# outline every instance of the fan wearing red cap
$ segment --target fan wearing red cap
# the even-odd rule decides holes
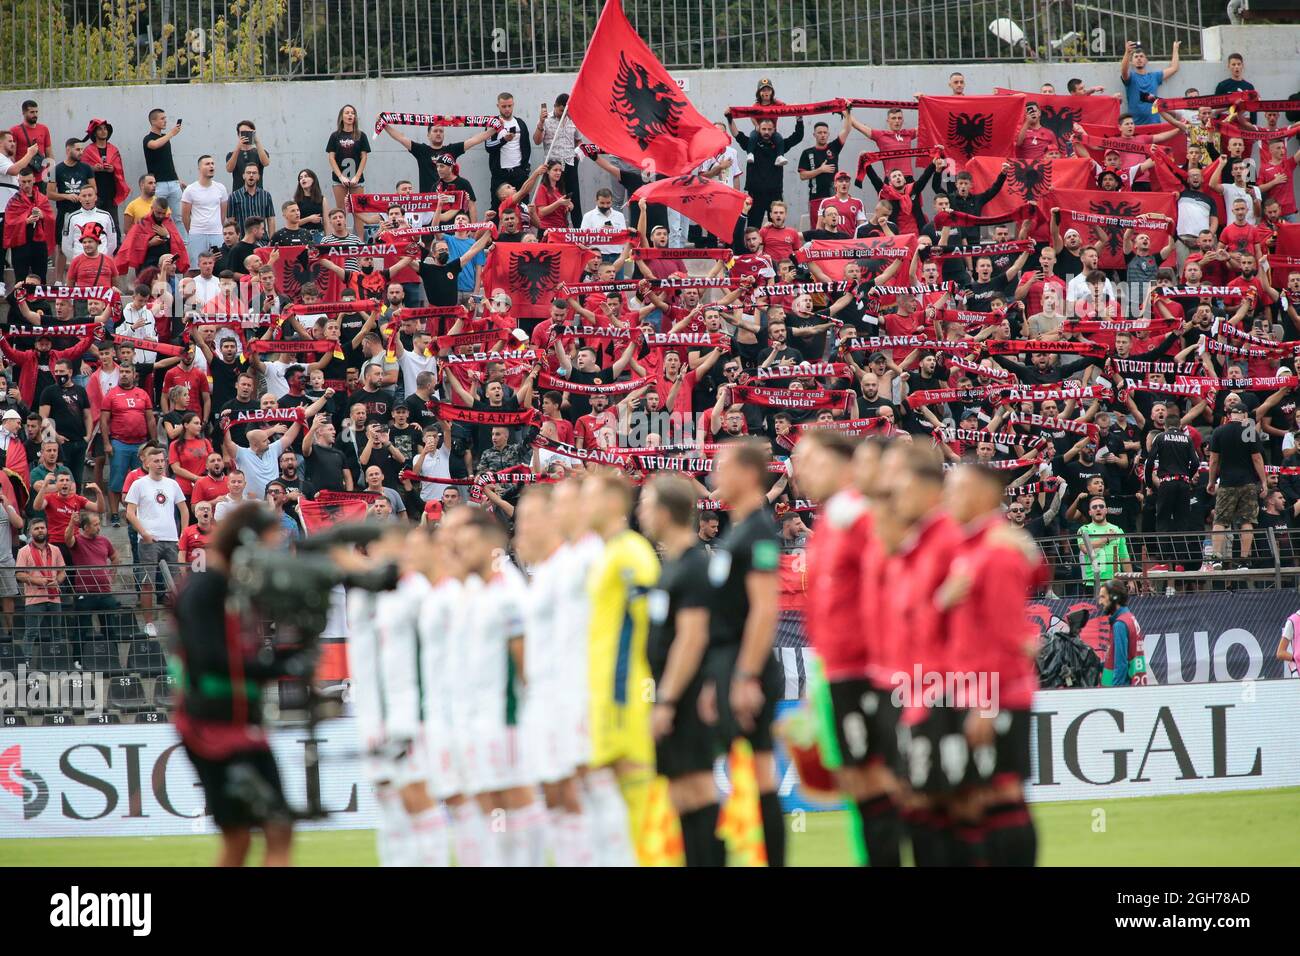
[[[833,182],[834,192],[832,196],[822,201],[820,209],[833,208],[838,214],[837,230],[845,237],[853,237],[858,226],[866,221],[865,210],[863,201],[851,195],[851,177],[849,171],[841,170],[835,174]]]
[[[106,230],[100,223],[91,221],[80,226],[79,242],[83,253],[75,257],[69,266],[66,279],[68,286],[76,288],[104,287],[113,285],[119,274],[115,262],[102,248]]]
[[[113,125],[106,120],[95,118],[89,121],[84,139],[90,143],[82,152],[82,161],[89,165],[95,173],[99,207],[110,213],[117,223],[117,207],[129,197],[130,191],[126,181],[122,157],[119,150],[109,142],[113,133]]]

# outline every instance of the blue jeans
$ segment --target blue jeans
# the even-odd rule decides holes
[[[138,454],[141,444],[128,444],[110,438],[113,454],[108,482],[109,490],[115,493],[121,493],[125,477],[138,464]]]
[[[189,256],[191,268],[198,269],[198,258],[201,253],[214,246],[219,247],[223,244],[223,236],[219,234],[214,235],[208,234],[190,233],[186,241],[186,248]]]
[[[157,182],[155,196],[166,200],[174,222],[183,242],[187,242],[187,232],[184,225],[181,208],[182,198],[182,191],[179,181],[173,180],[165,182]]]

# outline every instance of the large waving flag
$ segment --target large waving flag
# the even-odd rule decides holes
[[[672,176],[689,171],[726,149],[731,139],[697,111],[626,18],[620,0],[607,0],[591,39],[572,92],[567,113],[584,136],[601,149],[662,175]]]
[[[1014,154],[1016,133],[1023,120],[1025,96],[1018,94],[1003,96],[924,96],[919,97],[918,146],[924,149],[939,145],[958,171],[966,169],[968,163],[976,156],[1008,157]]]
[[[511,313],[517,318],[544,318],[548,315],[552,299],[558,296],[562,285],[580,281],[586,261],[595,253],[578,245],[542,243],[506,243],[493,246],[483,270],[483,289],[490,295],[495,288],[505,289],[513,300]]]
[[[1054,135],[1062,155],[1068,157],[1074,155],[1072,137],[1074,123],[1117,126],[1120,113],[1120,101],[1113,96],[1063,95],[1046,95],[995,88],[995,95],[1022,95],[1027,102],[1037,103],[1040,109],[1040,123]]]
[[[638,188],[631,198],[665,205],[676,210],[714,235],[730,243],[738,220],[747,197],[745,193],[698,174],[691,173],[650,183]]]

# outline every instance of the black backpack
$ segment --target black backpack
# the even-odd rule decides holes
[[[1046,689],[1089,687],[1100,686],[1103,667],[1098,655],[1079,635],[1090,614],[1086,609],[1079,609],[1066,616],[1067,630],[1062,630],[1059,626],[1043,629],[1041,646],[1037,659],[1040,687]]]

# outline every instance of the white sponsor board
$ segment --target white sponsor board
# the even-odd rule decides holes
[[[0,731],[0,838],[90,836],[156,836],[215,833],[193,768],[173,726],[165,724],[7,728]],[[302,828],[345,829],[374,827],[377,818],[373,794],[363,780],[355,719],[345,718],[323,723],[318,733],[320,760],[319,782],[322,806],[331,813],[325,820],[301,824]],[[286,796],[292,808],[305,809],[308,778],[304,760],[304,730],[273,732],[271,739]]]
[[[1295,734],[1294,719],[1300,708],[1300,683],[1290,679],[1269,681],[1045,691],[1035,695],[1031,742],[1032,772],[1027,793],[1030,801],[1063,801],[1300,786],[1300,735]]]
[[[1126,797],[1300,786],[1300,736],[1294,732],[1294,716],[1300,712],[1300,681],[1270,681],[1040,692],[1035,698],[1031,745],[1034,765],[1027,796],[1034,802]],[[9,728],[0,730],[0,837],[155,836],[213,833],[192,768],[171,724]],[[372,792],[364,780],[354,718],[341,718],[321,725],[319,786],[329,817],[303,828],[348,829],[373,827],[377,816]],[[271,737],[289,803],[303,808],[309,781],[304,759],[303,731],[280,731]],[[786,800],[801,800],[794,777]]]

